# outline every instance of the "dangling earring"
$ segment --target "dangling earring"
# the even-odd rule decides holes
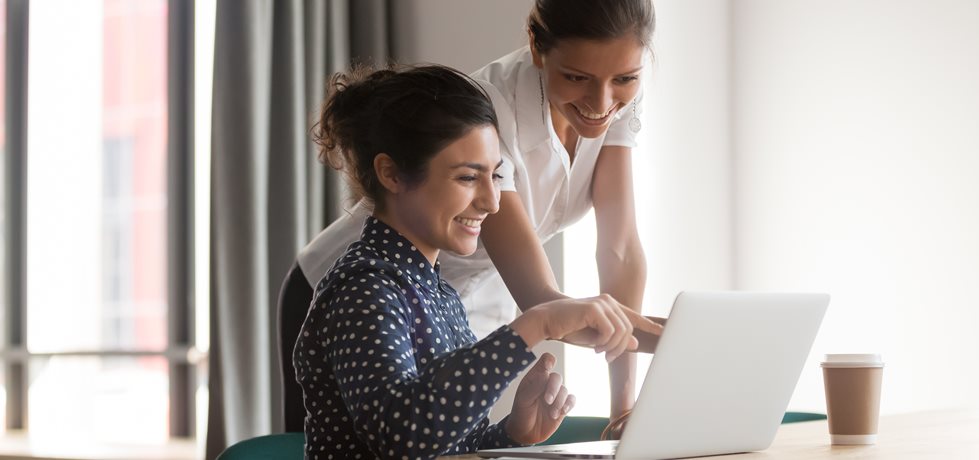
[[[638,133],[642,129],[642,124],[639,118],[639,114],[641,113],[641,108],[639,108],[637,99],[632,102],[633,115],[629,123],[629,127],[634,133]]]
[[[538,73],[539,80],[540,96],[540,101],[541,107],[542,123],[546,126],[546,122],[544,106],[544,93],[543,89],[542,76],[539,70]]]

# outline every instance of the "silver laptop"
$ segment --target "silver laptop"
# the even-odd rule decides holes
[[[620,441],[604,441],[477,451],[481,457],[653,459],[715,455],[763,450],[771,445],[809,353],[829,302],[829,295],[804,293],[696,292],[682,292],[677,297],[628,424]]]

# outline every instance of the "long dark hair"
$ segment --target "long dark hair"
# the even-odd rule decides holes
[[[365,196],[377,206],[382,206],[383,190],[373,166],[374,157],[382,152],[390,156],[409,185],[417,185],[425,180],[428,162],[438,152],[476,127],[491,125],[498,130],[496,114],[486,93],[469,77],[455,69],[438,65],[426,65],[373,71],[370,67],[358,67],[348,73],[337,73],[330,79],[327,98],[321,109],[318,122],[312,128],[313,141],[318,145],[320,161],[344,172],[351,186],[355,200]]]
[[[569,38],[594,39],[599,40],[619,38],[631,33],[635,35],[643,47],[649,48],[652,35],[655,28],[655,13],[651,0],[537,0],[528,18],[528,31],[533,35],[533,45],[539,53],[545,54],[561,40]]]

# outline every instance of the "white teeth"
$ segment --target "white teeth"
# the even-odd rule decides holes
[[[481,220],[460,218],[455,218],[454,220],[468,227],[476,228],[480,227]]]
[[[600,120],[606,117],[611,113],[614,108],[614,104],[607,112],[602,114],[598,113],[585,112],[576,106],[575,107],[581,115],[585,118],[593,120]]]

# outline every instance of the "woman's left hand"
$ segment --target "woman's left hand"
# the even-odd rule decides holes
[[[557,360],[551,353],[544,353],[541,357],[522,379],[518,386],[511,412],[508,417],[505,429],[510,438],[522,444],[535,444],[547,440],[558,428],[566,415],[574,406],[575,398],[562,383],[563,379],[559,373],[551,372]]]

